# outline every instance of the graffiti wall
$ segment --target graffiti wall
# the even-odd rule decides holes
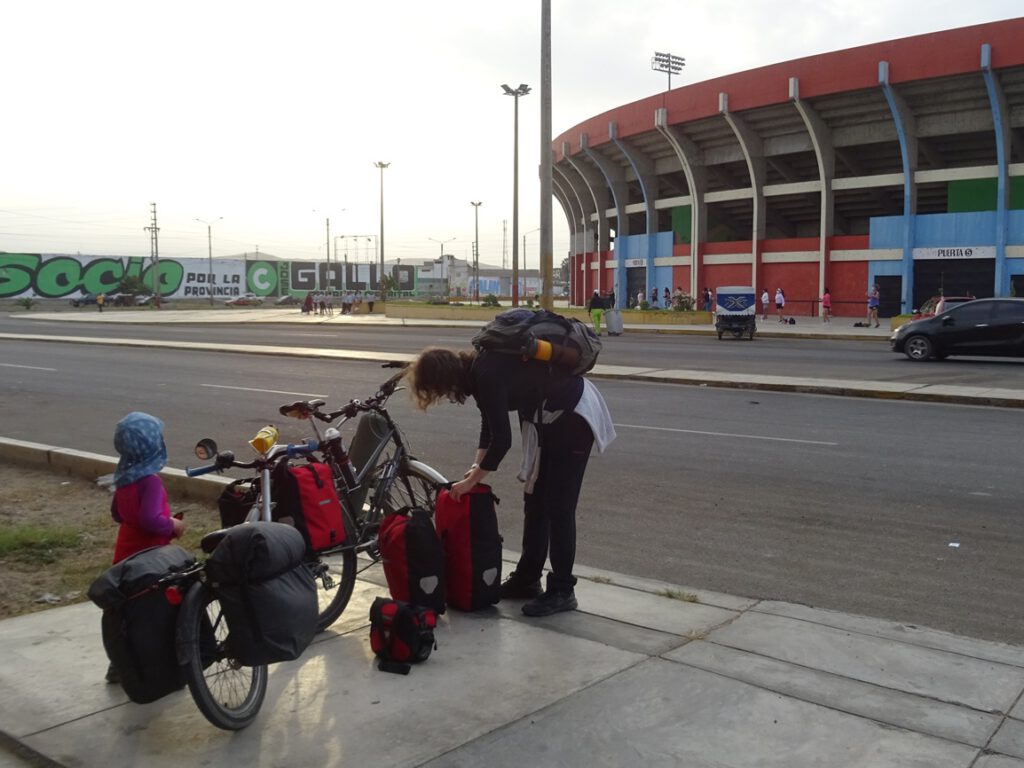
[[[114,293],[125,277],[138,278],[151,289],[157,283],[161,297],[169,298],[230,298],[249,292],[265,297],[300,295],[313,291],[372,290],[380,285],[376,264],[345,264],[302,261],[216,259],[211,263],[206,259],[160,259],[158,278],[154,261],[149,258],[0,253],[0,298],[27,296],[46,298],[73,298],[85,293]],[[399,291],[415,291],[415,269],[398,266],[391,269]]]

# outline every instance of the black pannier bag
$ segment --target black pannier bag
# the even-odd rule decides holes
[[[250,666],[297,659],[310,643],[315,633],[318,614],[317,590],[312,572],[304,563],[306,544],[300,533],[293,527],[278,523],[257,522],[238,526],[227,531],[206,563],[206,571],[228,624],[227,650],[230,656],[243,665]]]
[[[236,479],[226,486],[218,499],[218,507],[222,527],[227,528],[243,523],[257,500],[258,494],[259,480],[252,478]]]
[[[168,603],[163,590],[154,586],[158,580],[173,570],[183,570],[195,564],[194,558],[178,545],[169,545],[142,550],[114,565],[92,583],[88,591],[89,598],[103,610],[101,625],[103,642],[108,658],[119,675],[121,685],[130,699],[138,704],[152,702],[184,686],[185,680],[177,658],[175,639],[179,606]]]

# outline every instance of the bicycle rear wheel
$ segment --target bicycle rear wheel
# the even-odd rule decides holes
[[[426,509],[432,514],[435,508],[437,495],[444,481],[443,476],[431,467],[407,460],[398,468],[394,480],[380,495],[380,506],[383,514],[388,514],[407,507],[418,507]]]
[[[341,550],[321,553],[309,564],[317,583],[318,608],[317,632],[322,632],[338,620],[349,602],[355,585],[357,569],[356,546],[356,535],[352,530],[347,514],[343,515],[346,538],[346,547]]]
[[[268,676],[266,665],[244,667],[231,657],[228,648],[228,626],[217,599],[205,584],[197,581],[189,590],[181,606],[177,628],[178,654],[190,692],[198,708],[210,723],[223,730],[240,730],[251,724],[258,714],[266,694]]]

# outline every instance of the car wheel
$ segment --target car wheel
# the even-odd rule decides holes
[[[904,343],[904,352],[908,358],[914,361],[921,361],[926,360],[932,356],[933,350],[932,342],[925,336],[921,335],[915,335],[908,338]]]

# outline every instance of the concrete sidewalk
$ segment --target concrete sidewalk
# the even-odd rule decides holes
[[[783,603],[737,598],[580,567],[579,611],[535,620],[523,618],[516,601],[474,614],[451,612],[441,620],[435,654],[405,677],[377,672],[368,643],[368,605],[387,590],[376,566],[364,573],[344,617],[297,661],[272,666],[268,696],[256,723],[234,735],[208,725],[185,690],[143,707],[128,702],[120,688],[103,683],[106,662],[99,633],[99,610],[88,603],[0,621],[0,729],[11,737],[0,741],[0,765],[130,766],[443,766],[716,766],[832,766],[962,768],[1024,768],[1024,649],[921,628]]]

